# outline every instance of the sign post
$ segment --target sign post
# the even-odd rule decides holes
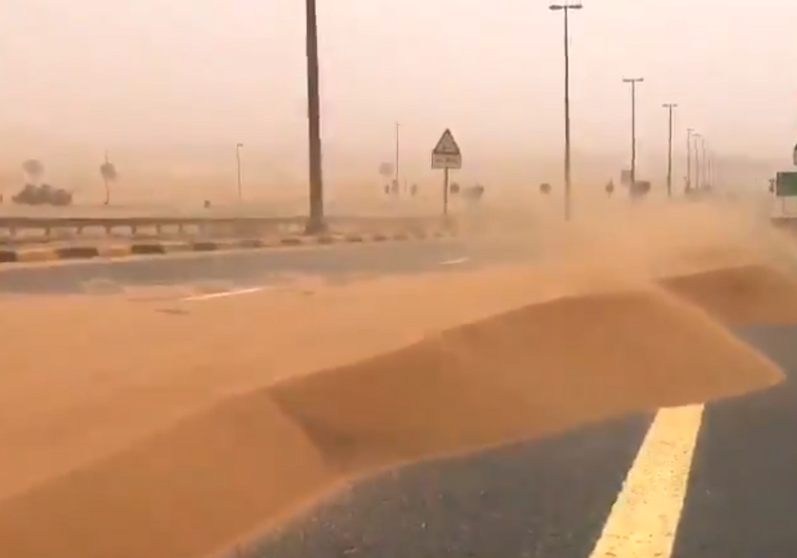
[[[449,169],[460,169],[462,166],[462,158],[460,149],[453,136],[450,130],[446,129],[437,143],[432,152],[431,161],[431,169],[444,169],[443,198],[443,214],[447,216],[448,207],[449,185]]]

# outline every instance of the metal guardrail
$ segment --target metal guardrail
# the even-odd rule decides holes
[[[43,230],[45,235],[50,235],[53,230],[62,229],[74,229],[79,235],[85,228],[102,228],[109,234],[115,229],[129,228],[134,235],[140,228],[153,228],[160,232],[163,228],[170,227],[182,232],[187,226],[208,230],[228,229],[237,233],[251,233],[290,228],[297,230],[303,228],[307,218],[302,216],[285,217],[217,216],[190,217],[186,216],[91,217],[21,216],[0,216],[0,229],[6,229],[12,237],[20,230],[33,229]],[[407,228],[421,228],[442,223],[440,217],[401,217],[333,216],[326,219],[330,226],[372,226],[377,225]]]

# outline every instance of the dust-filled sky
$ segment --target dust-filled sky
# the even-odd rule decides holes
[[[0,6],[0,121],[9,135],[34,136],[46,132],[49,138],[100,151],[107,145],[118,151],[138,146],[212,146],[245,143],[248,148],[270,151],[283,161],[306,158],[304,7],[300,0],[25,0]],[[560,157],[562,141],[562,16],[549,11],[545,0],[317,0],[321,55],[323,133],[328,165],[363,159],[371,166],[392,158],[394,121],[401,121],[406,156],[428,165],[428,152],[444,128],[451,127],[463,150],[467,166],[534,153]],[[797,132],[797,50],[792,46],[796,8],[786,1],[758,3],[727,0],[585,0],[584,9],[571,16],[573,142],[575,151],[625,155],[628,151],[629,88],[620,82],[623,76],[645,76],[638,90],[638,147],[642,160],[663,156],[666,143],[666,114],[661,102],[679,102],[676,120],[676,147],[682,149],[687,124],[703,131],[715,153],[789,160]]]

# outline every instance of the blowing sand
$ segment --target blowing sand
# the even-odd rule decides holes
[[[327,288],[310,279],[296,279],[289,286],[243,296],[196,302],[181,302],[187,291],[167,288],[98,297],[3,298],[3,318],[0,322],[0,337],[4,342],[0,358],[0,444],[5,450],[0,462],[0,499],[125,448],[148,435],[231,394],[246,392],[283,378],[353,362],[411,345],[429,333],[485,318],[527,304],[556,297],[580,287],[529,269],[502,268],[473,273],[426,275],[400,279],[388,278]]]
[[[797,280],[787,272],[774,267],[762,265],[746,265],[737,267],[719,269],[667,279],[661,282],[665,287],[682,297],[704,308],[717,318],[731,325],[774,324],[789,324],[797,323]]]
[[[304,287],[199,303],[131,300],[123,297],[8,300],[0,332],[7,346],[0,355],[0,437],[0,550],[16,558],[45,558],[76,555],[85,558],[196,558],[227,547],[239,538],[290,515],[348,479],[410,461],[470,451],[518,439],[531,439],[624,413],[736,395],[777,384],[782,375],[775,365],[732,336],[726,325],[788,321],[797,315],[797,289],[788,275],[760,259],[755,243],[733,236],[734,227],[701,211],[691,224],[703,223],[703,243],[665,232],[680,220],[669,214],[628,228],[601,226],[602,235],[590,234],[590,222],[561,240],[538,239],[548,255],[539,266],[367,282],[341,287]],[[32,350],[30,339],[55,331],[45,351]]]
[[[274,385],[234,397],[112,457],[48,481],[0,504],[0,546],[9,556],[38,558],[70,554],[86,557],[193,557],[217,549],[331,488],[342,479],[401,462],[538,436],[620,413],[737,394],[777,383],[781,374],[770,362],[738,341],[704,314],[656,289],[568,297],[525,307],[432,335],[408,347],[352,364],[281,381]]]

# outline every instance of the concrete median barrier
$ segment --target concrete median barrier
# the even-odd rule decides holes
[[[136,256],[161,256],[170,254],[191,252],[200,253],[238,250],[295,248],[318,246],[329,246],[339,244],[353,244],[395,242],[453,237],[452,233],[440,230],[425,232],[417,231],[413,233],[399,232],[328,234],[316,236],[292,236],[265,238],[252,238],[205,240],[131,242],[108,245],[93,245],[89,243],[70,246],[48,247],[25,247],[0,249],[0,264],[29,263],[63,260],[80,260],[102,258],[122,258]]]

